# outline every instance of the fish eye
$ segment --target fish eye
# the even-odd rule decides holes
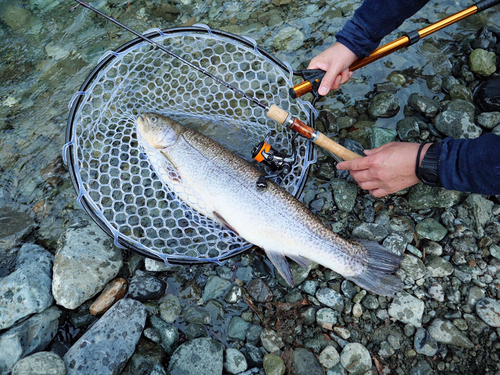
[[[152,118],[151,116],[151,121],[154,122],[158,121],[157,120],[157,118],[153,116]]]

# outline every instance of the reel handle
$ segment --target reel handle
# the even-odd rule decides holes
[[[350,160],[358,158],[361,158],[361,156],[349,150],[336,142],[332,140],[322,133],[307,125],[299,119],[293,117],[287,112],[275,105],[272,105],[268,111],[266,116],[281,124],[289,127],[314,143],[338,156],[344,160]]]

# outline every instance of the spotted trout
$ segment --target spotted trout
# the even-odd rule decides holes
[[[309,210],[298,200],[274,182],[269,180],[266,188],[258,187],[256,183],[262,174],[248,162],[202,134],[159,114],[147,113],[137,117],[137,130],[140,137],[169,161],[177,173],[176,178],[161,177],[168,186],[181,185],[203,203],[203,209],[190,206],[233,231],[247,241],[263,249],[280,274],[291,287],[295,283],[286,257],[305,267],[313,261],[334,271],[363,288],[379,295],[392,296],[402,289],[402,284],[395,272],[399,269],[402,257],[392,253],[376,242],[364,240],[345,240],[324,225],[318,217]]]

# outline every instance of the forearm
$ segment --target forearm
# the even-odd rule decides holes
[[[375,49],[377,48],[384,36],[390,33],[399,27],[406,19],[414,14],[424,6],[430,0],[388,0],[384,1],[376,0],[365,0],[361,6],[356,11],[352,19],[346,23],[343,29],[336,34],[337,40],[348,48],[360,58],[367,56]]]
[[[436,155],[438,158],[438,171],[441,184],[448,190],[456,190],[488,195],[500,195],[500,137],[492,133],[488,133],[478,138],[469,140],[461,139],[455,140],[451,138],[447,138],[437,144]]]

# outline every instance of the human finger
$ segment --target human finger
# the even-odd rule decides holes
[[[366,160],[366,158],[359,158],[355,159],[341,162],[336,165],[338,166],[336,166],[338,170],[361,170],[368,169],[369,167],[369,161]]]

